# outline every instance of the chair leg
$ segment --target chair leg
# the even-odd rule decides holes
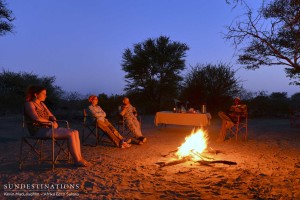
[[[36,155],[38,159],[38,163],[40,164],[41,160],[41,149],[40,140],[36,140],[33,144],[29,142],[26,138],[22,138],[21,143],[20,149],[19,164],[19,169],[21,170],[23,165],[25,161],[29,156],[32,150],[34,153],[34,155]],[[27,153],[23,152],[24,150],[24,145],[27,144],[29,149]]]
[[[84,145],[84,139],[85,127],[83,126],[81,137],[81,144]]]
[[[64,140],[60,141],[56,140],[55,142],[56,146],[58,149],[58,151],[55,156],[55,162],[56,164],[58,160],[68,160],[69,162],[70,158],[70,152],[68,149],[67,152],[66,151],[65,145],[68,148],[68,141]],[[62,152],[64,156],[68,158],[66,159],[59,159],[59,157]],[[66,143],[67,141],[67,145]]]
[[[21,140],[20,150],[19,159],[19,169],[21,170],[26,160],[29,158],[31,154],[37,158],[38,160],[38,164],[40,165],[42,161],[50,161],[52,165],[52,169],[54,169],[56,164],[59,159],[59,155],[60,156],[62,152],[64,155],[63,159],[69,161],[70,161],[70,151],[66,149],[66,145],[68,148],[67,140],[60,141],[55,139],[51,140],[51,147],[52,151],[51,154],[51,158],[44,158],[43,154],[44,146],[44,140],[38,139],[34,139],[34,142],[31,138],[27,138],[29,139],[23,137]],[[55,152],[55,148],[57,148],[57,155]],[[24,146],[27,145],[29,146]]]
[[[22,138],[21,141],[20,149],[19,160],[19,168],[21,171],[23,163],[22,157],[23,153],[22,155],[23,151],[23,144],[24,140],[23,142],[24,138]]]
[[[53,137],[52,140],[52,169],[56,168],[55,167],[55,151],[54,147],[55,145],[55,141]]]
[[[245,130],[246,128],[245,133],[245,141],[247,141],[248,133],[248,125],[246,124]]]
[[[92,128],[89,126],[84,126],[83,129],[81,137],[81,143],[84,147],[85,143],[85,142],[92,134],[96,139],[95,145],[96,147],[99,143],[99,137],[98,130],[97,126]],[[86,127],[89,131],[89,133],[85,133],[86,131],[85,132]]]
[[[98,133],[99,139],[98,138],[99,143],[105,140],[103,140],[103,139],[105,135],[105,133],[103,131],[101,135]]]
[[[96,126],[96,146],[100,145],[99,144],[99,139],[98,126]]]

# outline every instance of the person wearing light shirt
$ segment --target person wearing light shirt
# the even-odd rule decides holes
[[[106,118],[106,114],[102,108],[98,105],[98,100],[97,96],[93,95],[91,95],[88,99],[88,101],[92,104],[88,107],[87,112],[88,110],[87,114],[90,116],[94,117],[97,122],[98,127],[104,131],[110,139],[111,141],[115,143],[115,145],[121,148],[127,148],[131,146],[130,144],[131,140],[132,139],[129,139],[123,138],[115,128]]]
[[[146,142],[147,140],[147,138],[143,136],[141,129],[140,123],[137,118],[137,112],[135,108],[130,103],[129,98],[125,97],[124,96],[122,103],[123,103],[121,107],[120,108],[120,114],[124,117],[125,121],[125,123],[130,130],[131,132],[134,136],[133,140],[135,143],[142,144]]]

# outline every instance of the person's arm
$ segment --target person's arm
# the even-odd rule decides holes
[[[102,118],[100,117],[104,118],[106,117],[106,113],[102,110],[100,106],[95,107],[91,106],[89,106],[88,109],[89,112],[91,116],[92,116],[98,119],[98,118]]]
[[[56,121],[56,118],[52,113],[47,107],[44,103],[41,103],[42,105],[46,110],[49,116],[49,120],[52,121]]]
[[[246,109],[245,105],[236,105],[234,112],[238,115],[241,115],[245,113]]]
[[[125,115],[129,106],[130,105],[123,105],[122,104],[120,113],[123,117]]]
[[[232,106],[231,113],[229,115],[233,118],[237,118],[239,116],[245,116],[247,113],[247,106],[245,105],[239,104],[241,105],[236,105]]]
[[[243,104],[244,105],[240,105],[241,113],[244,115],[248,114],[247,113],[247,105]]]
[[[235,109],[234,105],[231,105],[229,109],[225,112],[226,114],[226,115],[230,116],[234,115],[234,111]]]

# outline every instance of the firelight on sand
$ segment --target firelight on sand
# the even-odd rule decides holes
[[[185,142],[179,147],[177,153],[176,151],[176,156],[177,154],[178,158],[183,158],[188,156],[192,158],[191,159],[195,160],[199,160],[199,156],[197,156],[197,154],[200,155],[207,147],[207,138],[208,140],[207,132],[201,129],[198,129],[195,133],[195,129],[194,129],[191,134],[185,138]]]

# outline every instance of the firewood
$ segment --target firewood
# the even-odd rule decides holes
[[[189,157],[184,157],[184,158],[168,162],[158,162],[154,164],[157,164],[161,167],[170,166],[183,163],[191,160],[190,159]]]
[[[237,163],[235,162],[223,160],[216,160],[212,161],[198,160],[200,161],[196,161],[201,164],[206,165],[217,163],[220,163],[230,165],[237,165]]]

